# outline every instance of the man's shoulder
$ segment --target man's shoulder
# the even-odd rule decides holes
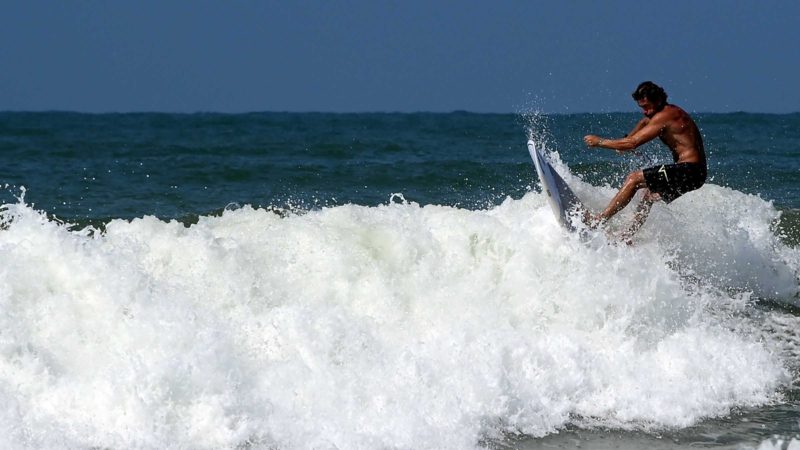
[[[676,116],[682,116],[691,117],[691,115],[686,111],[682,108],[676,105],[671,104],[667,104],[670,108],[672,114]]]
[[[677,119],[688,115],[683,109],[676,105],[671,104],[667,104],[663,109],[653,116],[653,120],[665,121],[669,121]]]

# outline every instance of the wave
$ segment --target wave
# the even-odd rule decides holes
[[[600,231],[586,241],[560,230],[542,194],[535,191],[483,211],[397,201],[374,207],[349,205],[285,214],[248,206],[200,218],[190,226],[149,217],[109,221],[102,232],[91,227],[79,229],[52,219],[21,201],[0,208],[0,441],[6,447],[267,448],[467,448],[511,434],[543,436],[570,425],[644,430],[690,426],[705,418],[729,414],[733,409],[778,401],[792,383],[793,364],[781,351],[782,339],[764,339],[768,326],[752,312],[756,300],[797,303],[800,250],[783,244],[773,231],[779,214],[769,202],[726,188],[709,184],[666,207],[657,204],[633,246],[615,245]],[[588,206],[599,209],[614,190],[588,185],[559,165],[561,172]],[[624,213],[611,224],[612,231],[625,225]]]

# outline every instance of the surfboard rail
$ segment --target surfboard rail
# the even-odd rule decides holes
[[[576,211],[581,211],[585,210],[584,206],[568,185],[553,167],[544,157],[534,141],[528,140],[527,145],[530,155],[534,163],[538,177],[541,181],[543,191],[547,196],[547,200],[559,224],[569,231],[573,232],[577,229],[573,224],[570,215]]]

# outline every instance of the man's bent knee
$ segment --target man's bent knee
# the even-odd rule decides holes
[[[660,194],[656,193],[653,192],[648,189],[645,189],[643,199],[643,201],[650,203],[653,203],[659,200],[660,200]]]
[[[626,178],[624,185],[633,185],[638,189],[646,187],[645,179],[642,171],[631,172]]]

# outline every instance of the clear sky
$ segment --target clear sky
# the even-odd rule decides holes
[[[762,1],[490,1],[382,0],[276,1],[2,1],[0,11],[0,110],[147,111],[189,112],[304,111],[434,111],[517,112],[533,109],[556,113],[634,111],[630,93],[640,81],[651,80],[664,86],[672,101],[691,111],[800,112],[800,1]]]

